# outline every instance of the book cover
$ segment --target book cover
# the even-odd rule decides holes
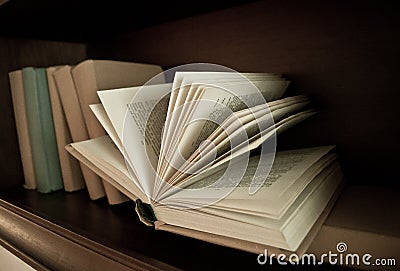
[[[58,152],[55,132],[47,81],[46,68],[37,68],[29,67],[22,69],[22,74],[27,117],[28,122],[29,134],[31,141],[32,153],[35,175],[37,183],[37,190],[42,193],[47,193],[59,190],[63,188],[63,184]]]
[[[27,189],[36,189],[36,181],[35,177],[33,161],[31,145],[31,141],[29,135],[28,123],[27,119],[25,99],[24,94],[24,90],[21,70],[17,70],[9,73],[9,76],[14,113],[18,139],[21,158],[25,182],[23,186]]]
[[[64,111],[62,107],[58,91],[55,84],[53,76],[53,72],[60,67],[48,67],[46,71],[48,83],[51,106],[53,116],[55,132],[57,141],[57,145],[63,180],[64,186],[65,191],[70,192],[79,190],[85,188],[85,184],[79,164],[77,160],[72,158],[68,153],[65,148],[66,145],[72,142],[71,134],[70,133],[66,121]]]
[[[53,72],[53,76],[63,109],[71,137],[73,142],[76,142],[88,139],[88,136],[76,90],[74,82],[71,73],[71,66],[66,65]],[[84,164],[80,163],[80,165],[90,199],[95,200],[104,197],[105,193],[103,185],[99,177]]]

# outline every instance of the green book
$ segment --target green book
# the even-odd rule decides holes
[[[22,69],[22,73],[28,125],[30,139],[31,139],[33,162],[35,173],[35,177],[37,181],[37,190],[42,193],[47,193],[58,190],[63,189],[63,184],[59,159],[55,132],[48,88],[47,76],[45,68],[35,68],[29,67]]]

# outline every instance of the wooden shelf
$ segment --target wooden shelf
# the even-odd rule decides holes
[[[36,223],[43,225],[51,231],[66,230],[71,231],[87,247],[86,239],[102,245],[99,253],[106,254],[103,250],[119,251],[115,255],[122,253],[122,257],[134,262],[138,259],[157,267],[163,263],[187,270],[198,270],[221,269],[227,264],[220,259],[229,259],[233,257],[235,265],[243,267],[256,265],[256,255],[210,244],[200,241],[169,233],[155,230],[151,227],[146,226],[139,221],[134,210],[134,204],[130,202],[115,206],[109,206],[105,200],[89,201],[86,191],[71,193],[58,192],[48,195],[43,195],[36,192],[19,189],[15,191],[9,191],[1,196],[4,201],[2,206],[7,209],[12,208],[8,204],[21,208],[22,213],[17,213]],[[31,214],[40,217],[39,221],[31,218]]]
[[[0,235],[2,240],[14,245],[23,254],[34,258],[43,265],[55,269],[60,269],[60,261],[65,264],[64,268],[75,266],[79,266],[79,270],[103,268],[103,265],[89,266],[88,262],[95,260],[115,267],[127,269],[131,268],[173,270],[177,268],[187,270],[219,270],[228,268],[237,269],[263,269],[256,261],[257,255],[250,253],[220,246],[166,232],[158,231],[146,226],[139,221],[134,211],[134,206],[132,202],[110,207],[105,200],[89,201],[86,191],[72,193],[58,192],[47,195],[40,194],[35,191],[18,190],[6,191],[0,194]],[[354,189],[346,189],[342,198],[332,212],[317,238],[310,248],[312,252],[317,254],[335,249],[336,243],[332,243],[332,236],[322,236],[331,230],[340,241],[344,236],[339,235],[348,230],[352,230],[357,234],[371,237],[368,229],[361,230],[357,228],[364,223],[354,225],[354,221],[341,220],[345,212],[349,216],[354,208],[342,208],[348,203],[349,193],[354,193]],[[323,270],[328,267],[332,270],[352,270],[348,267],[324,265],[320,266],[313,266],[311,270]],[[378,241],[385,237],[399,247],[400,237],[381,232],[381,237]],[[80,250],[92,256],[75,258]],[[350,244],[355,252],[358,248],[354,242]],[[367,218],[374,219],[375,212],[371,212]],[[366,249],[373,249],[373,245],[377,245],[376,241]],[[285,268],[275,263],[274,268]],[[64,250],[59,250],[57,246],[64,246]],[[74,244],[65,247],[66,242]],[[14,223],[19,227],[10,227]],[[42,229],[38,235],[38,228]]]
[[[58,266],[58,257],[63,257],[66,262],[75,260],[73,251],[70,256],[67,251],[59,251],[56,246],[64,243],[60,241],[50,244],[47,240],[52,234],[75,243],[75,249],[84,247],[114,263],[122,264],[126,268],[144,267],[158,269],[170,269],[179,268],[187,270],[218,270],[228,267],[244,269],[248,268],[255,269],[260,268],[256,261],[257,255],[200,241],[166,232],[158,231],[139,222],[134,209],[134,202],[129,202],[111,207],[105,200],[90,201],[85,190],[73,193],[58,192],[47,195],[21,189],[1,192],[0,231],[1,239],[14,245],[28,255],[35,256],[41,263],[51,267]],[[346,242],[351,251],[362,254],[369,253],[376,258],[395,258],[399,263],[400,259],[396,252],[400,251],[400,219],[389,212],[381,212],[381,209],[400,208],[400,200],[397,196],[400,190],[379,186],[347,186],[319,233],[311,245],[308,253],[320,255],[329,251],[335,251],[337,242]],[[23,228],[6,227],[16,221],[12,215],[29,222]],[[31,227],[43,227],[46,233],[35,234]],[[48,250],[36,250],[40,244],[45,246]],[[320,266],[318,270],[323,270],[328,264]],[[361,266],[362,269],[370,269],[374,267]],[[338,270],[345,267],[335,266]],[[80,269],[85,268],[84,263]]]

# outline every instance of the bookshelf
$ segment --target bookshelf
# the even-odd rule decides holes
[[[85,192],[42,195],[21,188],[23,182],[7,75],[9,71],[30,65],[47,66],[68,63],[74,64],[86,58],[99,58],[161,64],[165,68],[185,63],[206,62],[221,64],[240,71],[270,71],[283,73],[293,81],[290,91],[300,90],[312,96],[322,108],[317,116],[281,135],[278,148],[290,148],[337,143],[342,166],[349,185],[311,249],[328,249],[336,244],[329,244],[323,235],[338,234],[368,251],[385,254],[385,242],[399,251],[400,221],[390,210],[400,208],[396,157],[400,147],[397,141],[400,134],[396,120],[400,108],[395,104],[399,96],[396,84],[400,39],[395,33],[399,26],[398,11],[395,6],[374,1],[338,1],[334,3],[310,1],[229,1],[217,5],[206,0],[203,7],[195,10],[181,7],[170,13],[158,11],[148,17],[149,4],[135,7],[137,11],[134,21],[120,19],[108,23],[89,24],[88,21],[106,17],[107,7],[100,7],[98,17],[84,12],[92,8],[77,0],[72,4],[83,9],[71,25],[62,20],[71,16],[72,5],[60,18],[59,31],[53,31],[43,25],[55,19],[47,10],[57,8],[49,1],[39,1],[35,11],[42,18],[36,22],[26,12],[21,24],[0,31],[0,47],[2,58],[0,65],[0,106],[4,108],[0,123],[5,132],[1,133],[0,198],[1,224],[0,239],[2,244],[37,269],[61,269],[60,262],[66,269],[78,266],[82,270],[95,268],[90,261],[121,269],[162,270],[179,268],[193,270],[232,268],[266,268],[257,265],[255,255],[152,229],[141,224],[135,216],[131,203],[110,207],[103,201],[90,202]],[[12,22],[21,14],[24,1],[11,0],[0,7],[1,23]],[[126,15],[127,6],[119,1],[111,4],[110,10]],[[37,235],[27,236],[15,229],[16,222],[29,233],[37,229]],[[61,252],[54,248],[68,243],[70,250]],[[25,24],[32,19],[32,31],[28,31]],[[53,238],[53,247],[47,247],[50,234]],[[175,9],[168,6],[160,6],[166,11]],[[60,7],[65,7],[67,1],[60,1]],[[334,266],[338,270],[349,268]],[[42,245],[49,249],[38,249]]]

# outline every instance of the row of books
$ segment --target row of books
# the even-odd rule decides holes
[[[89,104],[99,102],[96,91],[101,89],[133,86],[142,84],[161,71],[161,66],[114,61],[92,60],[86,60],[75,66],[66,65],[51,67],[28,67],[9,73],[10,83],[21,156],[26,189],[36,189],[43,194],[62,189],[69,192],[87,188],[90,198],[94,200],[107,196],[109,203],[114,204],[125,202],[127,198],[106,182],[102,181],[97,175],[69,155],[65,149],[65,145],[74,142],[81,141],[105,135],[105,131],[98,122],[89,108]]]
[[[87,60],[73,67],[26,68],[9,73],[27,188],[37,187],[38,191],[46,193],[62,188],[62,181],[67,192],[82,189],[86,184],[91,200],[106,196],[111,204],[134,200],[140,221],[155,228],[239,249],[260,253],[266,249],[277,254],[293,252],[304,253],[327,216],[343,186],[343,178],[333,145],[275,152],[277,135],[315,114],[309,98],[303,95],[284,97],[289,80],[272,73],[238,73],[231,71],[200,71],[194,66],[164,71],[157,65],[99,60]]]

